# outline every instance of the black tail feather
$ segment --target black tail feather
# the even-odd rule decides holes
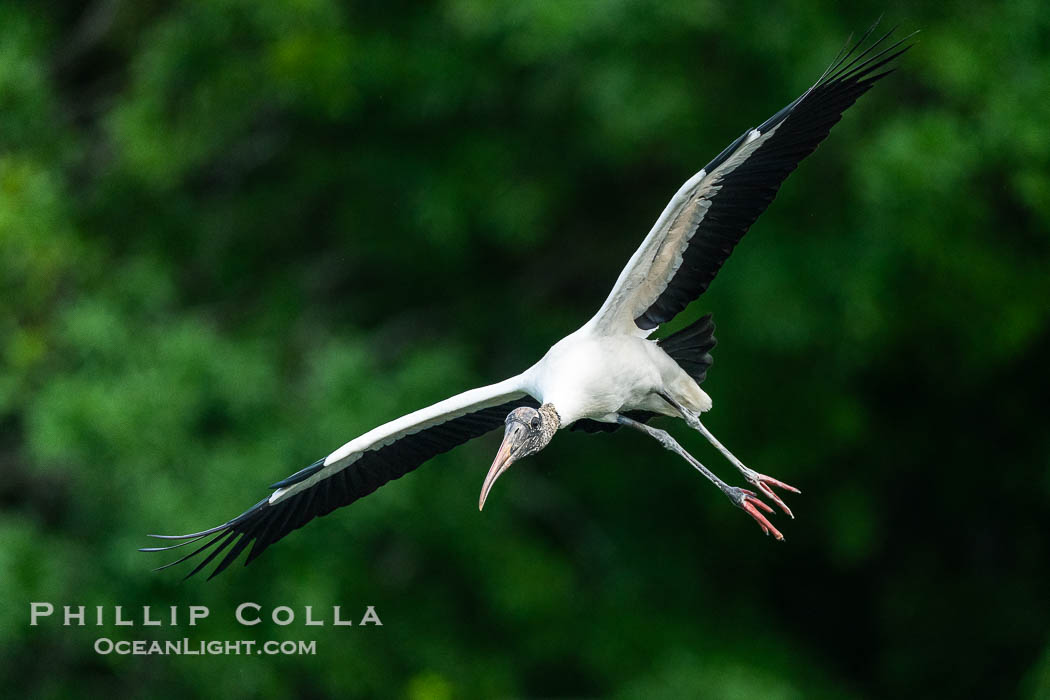
[[[714,334],[715,327],[711,314],[707,314],[688,326],[665,338],[660,339],[656,342],[669,356],[699,384],[705,380],[707,372],[713,363],[713,358],[710,352],[717,344]]]

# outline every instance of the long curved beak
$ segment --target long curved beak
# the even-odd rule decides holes
[[[523,428],[520,424],[512,423],[506,427],[504,439],[494,460],[484,480],[479,500],[479,511],[483,510],[487,498],[492,487],[500,475],[506,471],[514,461],[512,454]]]

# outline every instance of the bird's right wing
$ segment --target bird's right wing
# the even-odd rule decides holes
[[[198,555],[207,554],[187,576],[191,576],[205,567],[221,553],[226,552],[209,577],[213,577],[228,567],[249,544],[254,544],[245,561],[249,563],[273,543],[311,520],[368,495],[387,482],[399,478],[435,456],[502,425],[508,413],[519,406],[538,407],[538,403],[522,389],[521,377],[517,376],[499,383],[467,391],[382,425],[351,441],[322,459],[272,486],[273,493],[240,515],[216,527],[185,535],[150,535],[162,539],[179,540],[178,544],[166,547],[146,548],[140,551],[166,551],[211,537],[189,554],[160,568],[174,565]]]
[[[901,45],[908,37],[882,49],[892,30],[857,53],[874,29],[874,25],[851,49],[842,52],[819,80],[796,100],[756,128],[748,130],[680,188],[621,273],[604,304],[586,327],[600,335],[631,334],[645,337],[660,324],[670,320],[704,292],[743,235],[774,198],[780,186],[797,164],[815,149],[846,110],[879,79],[892,71],[884,66],[910,47]]]

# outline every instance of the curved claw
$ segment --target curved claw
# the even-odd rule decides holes
[[[757,488],[780,508],[790,517],[794,519],[793,513],[790,509],[776,493],[772,490],[771,486],[775,486],[797,494],[801,494],[800,490],[776,479],[756,472],[745,475],[748,482],[753,486]]]
[[[766,535],[772,534],[779,541],[783,541],[784,537],[769,521],[758,508],[760,508],[771,514],[775,511],[758,498],[754,492],[744,489],[737,489],[740,493],[739,501],[733,500],[737,505],[751,516],[759,525]]]

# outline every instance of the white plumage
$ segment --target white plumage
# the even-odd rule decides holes
[[[542,404],[551,403],[556,409],[564,426],[585,418],[614,424],[621,412],[645,410],[667,415],[677,415],[672,407],[658,396],[661,392],[669,394],[679,402],[695,412],[707,411],[711,405],[711,399],[688,374],[653,341],[631,335],[603,335],[586,326],[555,344],[539,362],[522,375],[522,387]]]

